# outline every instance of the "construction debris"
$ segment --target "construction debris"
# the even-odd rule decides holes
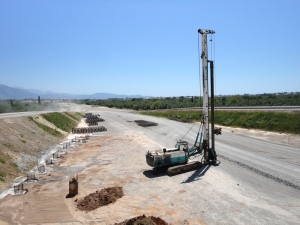
[[[142,120],[136,120],[133,122],[135,122],[140,126],[146,127],[153,126],[158,126],[158,124],[154,122]]]
[[[102,118],[101,119],[99,114],[86,113],[84,116],[85,119],[86,117],[85,122],[86,122],[88,126],[92,126],[96,125],[97,127],[98,123],[98,122],[102,122],[106,121]]]
[[[116,202],[116,200],[120,198],[124,195],[122,187],[112,187],[110,188],[106,188],[99,191],[97,191],[88,195],[82,199],[80,200],[76,199],[75,202],[77,202],[77,207],[79,210],[86,211],[91,211],[100,207],[103,206]]]
[[[98,122],[102,122],[106,121],[102,118],[95,116],[97,117],[88,118],[84,121],[90,126],[94,125],[98,125]]]
[[[99,132],[107,131],[107,127],[106,129],[104,126],[97,126],[93,127],[86,127],[72,128],[72,134],[90,133]]]
[[[88,121],[90,122],[86,122],[88,126],[98,126],[98,122],[93,120]]]
[[[80,137],[76,136],[73,138],[69,140],[72,142],[86,143],[89,138],[89,135],[84,135],[86,136],[78,136]]]
[[[84,114],[83,118],[87,118],[93,114],[91,113],[85,113],[85,116]]]

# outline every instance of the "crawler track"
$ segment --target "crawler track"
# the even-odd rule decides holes
[[[192,162],[182,165],[175,166],[168,168],[167,172],[169,176],[171,176],[183,173],[190,171],[195,170],[202,167],[203,164],[201,162],[197,161],[193,162]]]

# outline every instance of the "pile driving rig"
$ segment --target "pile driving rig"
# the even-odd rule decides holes
[[[202,50],[201,57],[202,61],[203,97],[203,109],[202,120],[199,131],[196,137],[193,147],[189,148],[188,142],[184,141],[177,141],[174,148],[170,148],[151,152],[149,150],[146,154],[146,161],[148,165],[154,168],[166,166],[170,166],[167,171],[169,175],[173,175],[192,170],[200,168],[203,164],[208,163],[212,163],[216,162],[217,158],[215,147],[215,141],[214,134],[221,134],[221,128],[216,128],[215,130],[214,123],[214,62],[208,59],[207,38],[207,34],[212,34],[216,33],[212,30],[205,30],[199,29],[198,32],[202,37]],[[210,65],[210,73],[211,95],[211,132],[209,132],[209,120],[208,87],[208,62]],[[189,162],[190,157],[198,155],[203,155],[201,162],[195,161]],[[210,144],[210,135],[211,137],[211,147]]]

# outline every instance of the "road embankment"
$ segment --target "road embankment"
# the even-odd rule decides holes
[[[82,117],[81,113],[66,112],[62,113],[51,113],[40,115],[36,115],[28,117],[27,116],[14,118],[5,118],[0,120],[0,192],[8,187],[14,178],[25,174],[36,164],[42,153],[51,146],[60,143],[68,134],[72,128],[78,124]]]

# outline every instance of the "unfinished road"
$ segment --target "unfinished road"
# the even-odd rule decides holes
[[[145,157],[146,151],[175,146],[176,140],[183,139],[193,144],[200,124],[183,123],[165,119],[140,115],[131,111],[94,107],[88,110],[99,115],[106,120],[100,124],[106,127],[108,131],[95,134],[86,144],[82,144],[66,153],[57,165],[47,169],[47,173],[41,177],[38,182],[27,184],[28,193],[24,195],[8,196],[0,201],[0,222],[10,224],[114,224],[136,216],[143,215],[159,217],[171,224],[299,224],[300,218],[300,149],[296,146],[282,143],[279,139],[284,136],[278,136],[278,141],[263,140],[238,129],[223,128],[222,135],[216,136],[216,147],[219,163],[215,165],[206,165],[200,169],[171,177],[163,169],[160,173],[156,173],[146,164]],[[122,186],[125,194],[113,204],[88,212],[77,211],[75,200],[101,189],[115,186]],[[68,179],[75,173],[79,173],[79,194],[73,198],[66,198],[68,191]],[[159,126],[147,127],[141,127],[136,124],[134,120],[144,120],[154,122]],[[193,160],[202,160],[198,157]],[[261,132],[257,135],[263,136]]]

